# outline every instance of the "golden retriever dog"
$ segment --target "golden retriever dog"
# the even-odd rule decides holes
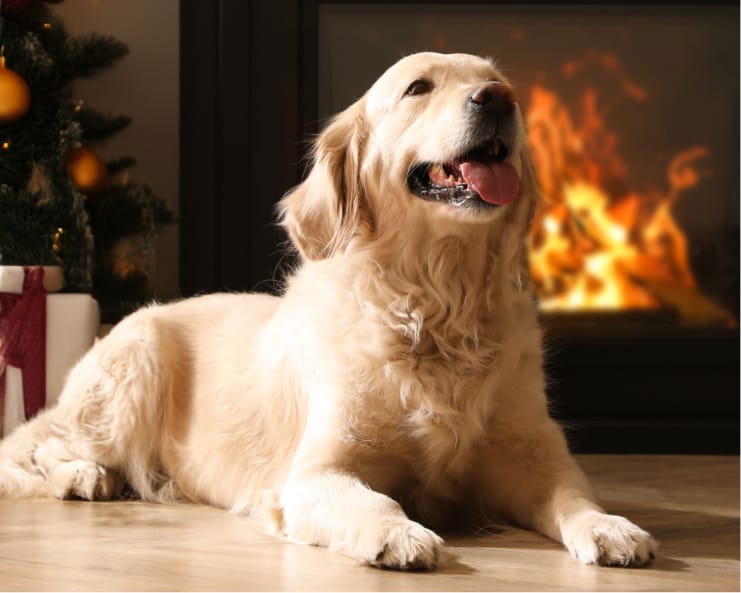
[[[387,70],[362,98],[334,118],[316,140],[308,178],[279,202],[280,220],[301,256],[281,295],[213,294],[145,308],[124,319],[73,367],[57,405],[16,429],[0,446],[0,496],[105,499],[119,495],[123,483],[146,501],[190,500],[244,513],[261,513],[289,541],[325,546],[372,566],[403,569],[436,567],[445,557],[443,540],[429,528],[464,522],[506,520],[562,542],[574,558],[593,565],[642,565],[654,557],[656,544],[649,534],[623,517],[605,514],[569,451],[561,428],[548,414],[538,316],[528,280],[526,236],[538,195],[521,114],[512,87],[491,60],[460,54],[419,53],[404,58]]]

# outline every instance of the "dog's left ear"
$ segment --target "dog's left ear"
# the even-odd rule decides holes
[[[317,139],[313,149],[313,166],[305,181],[285,195],[278,205],[281,224],[286,230],[303,257],[310,260],[317,260],[327,258],[345,249],[358,233],[369,230],[371,226],[371,216],[361,181],[361,158],[367,136],[367,126],[363,118],[362,99],[335,117]]]
[[[510,208],[507,213],[508,221],[504,228],[505,239],[504,244],[510,246],[506,251],[509,262],[505,264],[506,269],[514,271],[512,279],[518,291],[532,290],[529,260],[529,233],[535,217],[536,210],[543,199],[530,146],[524,145],[520,152],[521,161],[520,196],[514,208]]]
[[[522,193],[526,196],[525,225],[528,231],[532,225],[535,214],[537,208],[543,200],[543,196],[536,172],[534,158],[530,147],[527,144],[521,151],[521,159],[522,167],[520,184]]]

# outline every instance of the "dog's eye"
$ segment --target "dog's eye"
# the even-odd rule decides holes
[[[404,93],[405,96],[412,96],[426,94],[432,90],[432,83],[425,79],[417,79],[411,83]]]

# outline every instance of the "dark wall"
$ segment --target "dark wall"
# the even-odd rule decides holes
[[[279,2],[227,0],[212,1],[182,0],[181,8],[181,291],[185,296],[218,290],[272,290],[275,271],[281,259],[283,238],[275,224],[274,206],[282,195],[299,181],[302,151],[299,133],[300,76],[298,60],[298,2],[289,0]]]

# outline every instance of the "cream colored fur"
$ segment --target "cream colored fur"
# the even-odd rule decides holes
[[[58,405],[25,424],[0,444],[0,497],[45,496],[103,499],[118,495],[124,480],[145,500],[191,500],[242,512],[263,512],[289,540],[327,546],[368,564],[397,568],[432,568],[444,558],[442,539],[427,527],[497,517],[528,527],[563,542],[572,555],[586,563],[640,565],[654,556],[655,544],[650,535],[623,518],[605,514],[595,501],[587,480],[569,453],[561,429],[548,415],[542,368],[541,335],[526,268],[525,236],[538,194],[519,113],[515,113],[517,134],[509,159],[521,176],[521,193],[513,204],[476,212],[418,199],[407,190],[406,177],[414,163],[446,161],[458,155],[471,134],[463,112],[467,97],[479,86],[501,75],[490,61],[471,56],[424,53],[408,57],[391,67],[359,101],[337,116],[316,141],[313,166],[307,180],[280,202],[281,220],[303,258],[280,297],[251,294],[214,294],[146,308],[123,320],[79,362],[71,372]],[[435,90],[418,96],[404,96],[404,90],[420,76],[433,81]]]

